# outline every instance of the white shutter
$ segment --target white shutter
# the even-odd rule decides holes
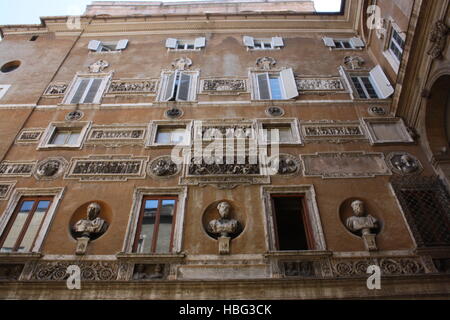
[[[268,73],[261,73],[257,75],[258,88],[259,96],[259,100],[270,100],[271,98]]]
[[[272,37],[272,43],[273,47],[284,47],[284,45],[283,38],[279,37]]]
[[[293,70],[290,68],[280,72],[280,76],[282,80],[286,99],[291,99],[298,96],[299,95],[294,75]]]
[[[243,42],[245,46],[250,47],[254,47],[254,38],[249,36],[244,36],[243,38]]]
[[[177,39],[171,38],[167,38],[166,41],[166,48],[168,48],[175,49],[177,46]]]
[[[91,40],[89,43],[88,48],[89,50],[96,51],[99,49],[102,43],[101,41],[95,40]]]
[[[206,38],[204,37],[200,37],[195,39],[194,47],[197,48],[201,48],[205,47],[206,43]]]
[[[176,99],[178,101],[188,101],[189,99],[189,95],[191,80],[192,76],[188,74],[184,73],[181,73],[180,78],[177,94]]]
[[[365,47],[365,45],[364,41],[361,40],[363,39],[356,37],[354,37],[350,39],[350,43],[351,43],[353,47],[357,48],[361,48]]]
[[[123,40],[118,41],[116,48],[116,50],[122,50],[126,49],[127,45],[128,45],[128,41],[127,39],[123,39]]]
[[[336,46],[333,38],[327,37],[323,37],[323,40],[325,44],[327,47],[331,47],[335,48]]]
[[[174,72],[167,76],[167,80],[166,90],[163,96],[162,101],[168,101],[173,98],[174,94],[175,87],[176,83],[176,79],[177,71]]]
[[[370,75],[371,79],[378,90],[381,99],[385,99],[391,96],[394,92],[394,88],[389,81],[387,77],[379,64],[375,68],[370,71]]]

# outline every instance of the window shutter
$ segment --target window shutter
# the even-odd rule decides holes
[[[206,38],[204,37],[200,37],[195,39],[194,47],[197,48],[201,48],[205,47],[206,43]]]
[[[262,74],[257,74],[258,85],[259,91],[259,99],[262,100],[270,100],[271,98],[270,90],[269,85],[268,74],[266,73],[260,73]]]
[[[99,49],[102,43],[101,41],[93,40],[92,39],[89,43],[88,48],[89,50],[96,51]]]
[[[175,49],[177,46],[177,39],[171,38],[167,38],[166,41],[166,48],[168,48]]]
[[[280,76],[282,80],[284,89],[285,97],[287,99],[291,99],[298,96],[299,95],[294,75],[293,70],[290,68],[280,72]]]
[[[361,48],[365,47],[365,45],[364,41],[361,40],[363,39],[356,37],[354,37],[350,39],[350,43],[351,43],[353,47],[357,48]]]
[[[334,39],[329,37],[324,37],[323,40],[326,46],[329,47],[335,48],[336,46],[334,42]]]
[[[387,77],[379,64],[375,68],[370,71],[371,80],[375,83],[374,84],[378,90],[381,99],[385,99],[391,96],[394,92],[394,88],[389,81]]]
[[[180,78],[177,95],[176,100],[179,101],[188,101],[189,99],[189,92],[191,79],[191,75],[185,73],[181,73]]]
[[[254,47],[254,38],[249,36],[244,36],[243,38],[243,42],[245,46],[250,47]]]
[[[100,79],[96,78],[98,79],[93,79],[92,83],[83,102],[84,103],[96,103],[95,98],[102,83],[103,79]]]
[[[83,96],[88,85],[90,81],[90,79],[83,79],[78,81],[78,85],[74,95],[71,100],[70,103],[71,104],[76,104],[80,103],[81,99]]]
[[[272,43],[273,47],[284,47],[284,45],[283,38],[279,37],[273,37],[272,39]]]
[[[123,40],[118,41],[116,48],[116,50],[122,50],[126,49],[127,45],[128,45],[128,41],[127,39],[123,39]]]
[[[176,81],[176,76],[177,72],[176,71],[167,76],[167,82],[166,91],[164,95],[162,100],[164,101],[168,101],[173,98],[174,94],[175,87]]]

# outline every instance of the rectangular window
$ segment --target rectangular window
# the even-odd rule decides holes
[[[370,77],[366,76],[352,76],[351,79],[358,93],[359,98],[364,99],[378,99],[379,97],[371,81]]]
[[[0,238],[0,252],[31,252],[37,237],[41,230],[42,225],[53,199],[50,197],[41,197],[29,198],[27,197],[20,200],[5,230]]]
[[[133,252],[138,253],[169,253],[172,251],[173,243],[173,228],[175,224],[176,211],[177,201],[177,197],[145,197],[142,202],[142,206],[137,228],[136,236],[133,248]]]
[[[160,96],[160,101],[191,101],[194,99],[193,95],[195,92],[195,86],[194,79],[196,79],[196,75],[187,72],[175,71],[176,72],[168,73],[164,74],[162,81],[163,85],[161,86],[162,90]]]
[[[304,200],[303,196],[297,195],[272,195],[272,203],[274,215],[274,221],[276,237],[276,246],[279,251],[290,251],[313,250],[313,238],[310,229],[305,207],[303,202]]]
[[[96,40],[91,40],[88,45],[89,50],[96,52],[115,52],[125,50],[128,44],[128,40],[127,39],[123,39],[123,40],[107,42],[104,42]]]
[[[186,143],[187,141],[187,131],[186,127],[169,127],[159,126],[156,134],[156,138],[155,142],[158,144],[175,144]]]
[[[389,45],[389,49],[391,53],[395,56],[399,63],[401,61],[405,45],[405,41],[401,38],[400,34],[393,27],[391,37]]]
[[[81,134],[81,129],[70,129],[56,128],[54,133],[52,137],[49,142],[50,145],[77,145]]]
[[[345,40],[333,40],[335,45],[335,48],[338,49],[353,49],[353,47],[350,42],[351,41]]]
[[[279,143],[289,143],[294,141],[291,125],[288,124],[284,125],[275,125],[263,124],[263,132],[265,139],[266,143],[270,143],[274,142],[273,139],[275,139],[276,135],[274,131],[277,130],[278,132],[279,139]]]
[[[256,39],[250,36],[244,36],[243,38],[243,42],[246,47],[251,50],[274,50],[279,49],[284,46],[284,42],[282,37],[262,38]]]
[[[167,48],[172,51],[184,51],[182,50],[198,51],[202,48],[206,46],[206,38],[204,37],[199,37],[199,38],[184,40],[177,39],[173,38],[170,38],[166,39],[166,48]]]
[[[109,78],[78,78],[69,93],[65,100],[67,104],[99,104]]]
[[[257,89],[255,95],[257,100],[286,100],[291,99],[298,96],[298,90],[293,71],[292,69],[286,69],[278,73],[256,73],[254,76],[256,81],[255,86]]]

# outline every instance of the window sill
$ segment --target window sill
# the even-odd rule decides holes
[[[118,54],[122,53],[122,50],[117,50],[115,51],[110,51],[100,52],[96,52],[90,51],[89,54],[97,55],[108,54]]]
[[[274,51],[281,50],[281,48],[273,48],[269,49],[263,48],[265,49],[260,49],[248,48],[247,51]]]
[[[40,259],[43,255],[40,253],[23,253],[13,252],[9,253],[4,252],[0,253],[0,262],[19,262]]]
[[[69,145],[44,145],[46,146],[42,146],[38,147],[38,150],[45,150],[62,149],[80,149],[83,147],[80,145],[75,145],[77,146]]]
[[[184,52],[199,52],[202,50],[200,49],[170,49],[167,51],[172,52],[177,52],[175,53]]]
[[[143,263],[144,262],[153,263],[157,264],[158,263],[166,262],[173,263],[180,262],[184,260],[186,256],[184,253],[153,254],[131,253],[124,253],[122,252],[115,255],[118,260],[124,260]]]
[[[330,51],[361,51],[364,49],[362,48],[330,48]]]
[[[334,253],[330,251],[324,251],[308,250],[306,251],[273,251],[267,252],[264,256],[268,258],[293,258],[312,257],[331,257]]]

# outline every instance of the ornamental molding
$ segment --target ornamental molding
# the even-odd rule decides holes
[[[277,156],[274,156],[268,159],[268,169],[273,171],[273,173],[281,177],[293,177],[298,175],[301,171],[301,163],[300,159],[296,156],[289,154],[282,153]]]
[[[229,119],[223,119],[221,120],[208,120],[194,121],[193,125],[194,129],[194,141],[201,141],[209,143],[212,141],[224,139],[257,139],[256,128],[256,123],[251,120]]]
[[[295,82],[296,80],[297,87],[300,92],[313,93],[335,93],[333,92],[341,93],[347,91],[342,80],[340,77],[296,77]]]
[[[0,184],[0,200],[8,200],[11,193],[17,182],[18,181],[1,181]]]
[[[189,69],[192,65],[193,64],[191,59],[186,57],[182,57],[180,58],[174,59],[171,65],[173,69],[183,71]]]
[[[65,116],[65,120],[68,121],[77,121],[81,120],[84,116],[84,112],[79,110],[75,110],[70,112]]]
[[[304,138],[305,142],[328,142],[335,143],[358,142],[362,140],[368,140],[365,133],[364,129],[359,121],[343,121],[323,120],[321,121],[305,121],[301,122],[301,131]]]
[[[22,144],[20,145],[29,144],[33,144],[38,143],[42,135],[45,130],[44,128],[31,128],[27,129],[23,129],[19,134],[17,139],[16,140],[16,144]]]
[[[200,93],[208,94],[213,95],[238,95],[242,93],[248,93],[247,79],[237,79],[215,78],[213,79],[201,79],[200,85],[201,91]]]
[[[100,73],[104,71],[104,69],[108,68],[111,65],[105,60],[98,60],[98,61],[88,66],[88,69],[90,73]]]
[[[51,157],[46,159],[45,159],[38,162],[33,175],[37,180],[54,180],[62,176],[67,168],[68,163],[66,159],[62,157]]]
[[[391,152],[386,158],[387,163],[389,167],[395,174],[402,175],[409,175],[420,174],[424,170],[422,165],[420,161],[414,156],[408,153],[404,152]]]
[[[377,176],[390,176],[392,174],[385,161],[384,153],[349,152],[337,152],[335,153],[321,153],[301,155],[301,157],[303,164],[303,173],[305,177],[320,177],[323,179],[347,179],[358,178],[373,178]]]
[[[372,145],[393,144],[410,144],[415,142],[404,122],[402,118],[391,118],[363,118],[363,124],[368,133],[369,140]]]
[[[65,179],[77,179],[81,181],[127,181],[130,179],[145,179],[145,165],[148,161],[148,157],[135,157],[131,155],[105,155],[99,156],[95,155],[91,155],[86,157],[75,157],[71,159],[68,170],[65,176]]]
[[[138,125],[119,124],[115,125],[95,125],[91,127],[84,145],[102,145],[108,147],[117,147],[125,145],[140,146],[144,145],[147,132],[147,125]]]
[[[69,86],[69,84],[64,82],[56,82],[49,84],[45,91],[44,96],[51,97],[57,97],[64,96]]]
[[[441,20],[436,22],[430,34],[430,44],[431,42],[430,48],[427,53],[433,59],[439,59],[443,57],[443,53],[446,47],[447,41],[447,37],[449,33],[449,28],[444,21]]]
[[[118,80],[112,80],[112,81],[106,94],[124,95],[139,94],[145,94],[156,93],[157,90],[158,80],[152,79],[122,79]]]
[[[0,177],[31,177],[32,174],[36,165],[37,161],[4,161],[0,163]]]
[[[171,178],[179,174],[183,166],[177,164],[172,161],[171,156],[166,156],[161,156],[154,159],[149,162],[147,169],[147,173],[152,177],[156,179],[166,179]]]
[[[269,71],[270,70],[275,67],[275,66],[277,62],[274,57],[261,57],[256,60],[256,65],[259,70]]]

